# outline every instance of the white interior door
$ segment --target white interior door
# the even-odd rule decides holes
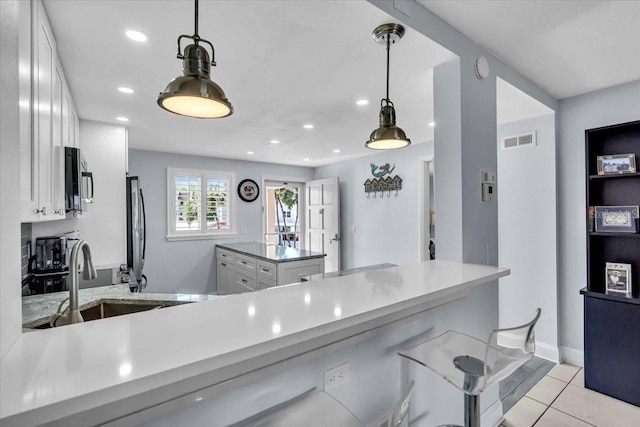
[[[306,182],[307,207],[306,248],[312,251],[325,253],[325,272],[331,272],[340,270],[340,224],[339,183],[337,177]]]

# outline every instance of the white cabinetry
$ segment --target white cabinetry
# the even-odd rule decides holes
[[[66,82],[64,83],[62,95],[62,141],[64,147],[68,147],[79,148],[79,140],[78,136],[79,132],[79,123],[71,95]]]
[[[21,44],[21,56],[30,66],[30,84],[21,84],[21,100],[30,100],[28,111],[21,114],[21,130],[29,135],[21,138],[21,221],[26,222],[45,221],[65,218],[64,195],[64,146],[78,146],[77,117],[56,50],[55,42],[42,2],[30,2],[31,10],[31,22],[30,43]],[[31,55],[25,53],[29,48]],[[26,68],[21,73],[27,73]]]
[[[291,260],[280,262],[272,262],[246,254],[241,254],[225,249],[216,247],[217,265],[217,288],[219,294],[228,294],[255,291],[281,285],[299,282],[302,275],[318,274],[324,271],[324,258],[318,258]]]

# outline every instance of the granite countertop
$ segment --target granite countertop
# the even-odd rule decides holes
[[[218,244],[217,247],[239,253],[245,255],[256,257],[271,262],[279,262],[296,261],[306,259],[321,258],[325,257],[325,254],[285,246],[269,245],[257,242],[243,242],[241,243],[236,243]]]
[[[153,303],[162,306],[169,306],[220,298],[216,295],[184,294],[156,293],[131,293],[127,284],[112,285],[79,290],[79,309],[84,310],[98,305],[104,302],[110,303],[147,304]],[[57,292],[47,294],[22,297],[22,328],[33,328],[48,323],[49,319],[57,310],[61,302],[70,296],[68,292]]]

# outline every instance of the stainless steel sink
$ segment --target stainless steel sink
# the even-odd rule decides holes
[[[159,309],[165,307],[156,303],[150,304],[114,302],[103,302],[96,306],[82,310],[81,313],[84,321],[88,321],[106,318],[156,309]]]
[[[165,301],[161,303],[155,302],[151,302],[147,303],[138,301],[124,301],[114,302],[104,301],[95,306],[80,311],[85,322],[117,316],[130,314],[184,304],[191,303],[184,301]],[[46,323],[35,327],[37,329],[46,329],[51,327],[48,321]]]

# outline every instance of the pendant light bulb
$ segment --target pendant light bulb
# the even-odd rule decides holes
[[[220,118],[230,116],[233,112],[233,108],[221,87],[210,79],[210,65],[216,66],[215,59],[210,60],[208,52],[200,43],[205,43],[209,45],[214,56],[215,54],[213,46],[209,41],[200,38],[198,34],[198,0],[195,0],[195,31],[193,36],[180,35],[178,39],[178,58],[183,60],[183,74],[175,78],[169,83],[164,91],[159,94],[157,102],[160,107],[175,114],[198,118]],[[193,43],[186,46],[182,53],[180,43],[182,38],[192,39]]]
[[[367,148],[379,150],[385,150],[401,148],[405,147],[411,144],[410,140],[402,129],[396,126],[396,115],[393,103],[389,97],[389,69],[390,45],[396,43],[401,39],[405,32],[404,26],[397,24],[383,24],[375,29],[372,34],[376,42],[385,44],[387,52],[386,87],[386,98],[381,100],[381,108],[379,116],[379,122],[380,126],[372,132],[369,139],[365,144]]]

